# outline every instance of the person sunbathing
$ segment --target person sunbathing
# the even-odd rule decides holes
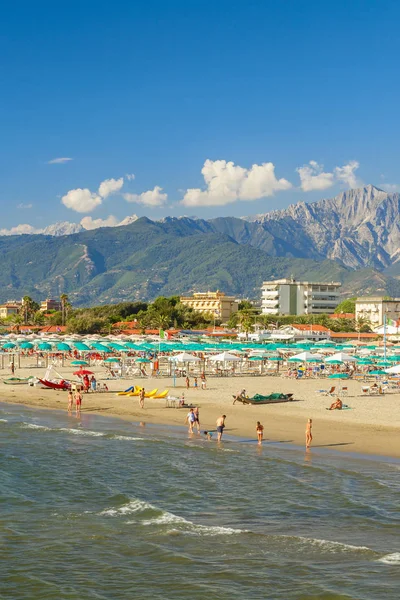
[[[343,404],[340,398],[337,398],[337,400],[331,404],[329,410],[334,410],[339,409],[337,410],[342,410]]]

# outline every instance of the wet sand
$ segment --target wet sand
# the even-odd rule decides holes
[[[137,397],[116,396],[116,392],[135,384],[142,385],[148,390],[155,388],[170,390],[170,395],[179,397],[184,391],[186,401],[200,407],[201,430],[215,429],[216,417],[226,413],[226,434],[256,438],[256,420],[264,425],[265,440],[304,445],[307,418],[313,418],[313,448],[323,447],[351,452],[400,458],[400,390],[377,396],[362,396],[361,382],[345,381],[349,394],[341,398],[352,409],[340,411],[327,411],[334,398],[321,396],[316,390],[330,388],[333,382],[325,379],[290,380],[280,377],[236,377],[208,378],[206,390],[191,388],[187,391],[183,379],[177,379],[175,389],[171,378],[126,379],[106,380],[109,392],[84,394],[82,412],[113,416],[129,420],[185,426],[187,409],[167,408],[164,399],[145,399],[145,409],[140,409]],[[67,410],[67,393],[23,385],[5,385],[2,380],[10,376],[6,371],[0,371],[0,401],[40,407]],[[258,406],[234,404],[232,396],[244,387],[251,397],[254,393],[289,392],[294,393],[295,402]],[[22,377],[43,375],[43,369],[21,367],[14,376]],[[104,367],[91,367],[99,381],[104,381],[105,373]],[[64,376],[71,376],[71,367],[57,368],[58,372]]]

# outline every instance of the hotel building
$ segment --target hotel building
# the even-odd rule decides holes
[[[233,296],[226,296],[225,293],[219,291],[213,292],[207,291],[209,292],[197,292],[193,293],[193,296],[180,296],[180,302],[194,309],[195,311],[203,313],[211,314],[216,318],[220,318],[223,322],[229,320],[232,313],[237,312],[239,303]]]
[[[360,297],[356,300],[355,311],[356,320],[360,318],[369,321],[370,326],[373,328],[378,327],[384,323],[384,316],[390,320],[396,321],[400,319],[400,298],[395,298],[388,300],[378,296],[379,297]]]
[[[273,315],[294,315],[325,314],[333,314],[340,300],[339,295],[339,289],[341,284],[337,282],[303,282],[292,279],[282,279],[263,282],[262,287],[262,314]]]

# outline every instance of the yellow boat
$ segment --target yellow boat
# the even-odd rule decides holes
[[[151,398],[155,396],[157,394],[158,388],[156,388],[151,391],[147,393],[145,393],[145,398]]]

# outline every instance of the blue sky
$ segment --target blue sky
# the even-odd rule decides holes
[[[0,37],[1,63],[0,127],[1,229],[26,223],[37,229],[59,220],[79,221],[87,217],[87,226],[113,215],[115,222],[132,213],[154,217],[185,214],[206,217],[254,214],[282,207],[300,200],[310,201],[332,196],[349,185],[367,183],[396,188],[400,181],[397,161],[399,69],[399,3],[394,1],[342,1],[196,0],[85,2],[14,1],[2,4]],[[51,164],[52,159],[73,159]]]

